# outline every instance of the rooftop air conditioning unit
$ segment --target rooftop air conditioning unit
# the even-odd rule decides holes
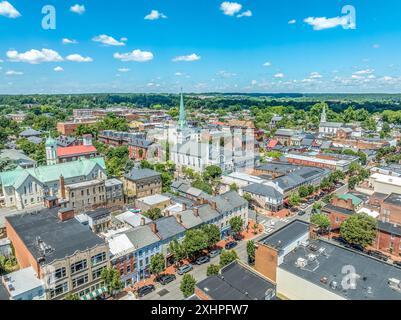
[[[323,254],[325,252],[325,248],[324,247],[320,247],[322,248],[319,248],[318,252],[319,254]]]
[[[393,278],[389,278],[388,280],[388,284],[391,288],[400,290],[401,288],[401,281],[399,279]]]
[[[308,258],[309,261],[315,261],[317,257],[315,254],[308,254],[307,258]]]
[[[338,286],[338,283],[337,282],[333,280],[333,281],[330,282],[330,287],[334,290],[336,290]]]
[[[307,266],[307,260],[305,258],[299,257],[296,262],[296,266],[300,268],[303,268]]]

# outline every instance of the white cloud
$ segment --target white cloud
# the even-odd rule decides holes
[[[61,67],[59,66],[58,66],[53,69],[55,72],[61,72],[65,70]]]
[[[236,75],[237,74],[226,71],[222,70],[218,72],[217,71],[216,75],[223,78],[230,78],[236,76]]]
[[[372,48],[373,47],[375,49],[376,49],[380,48],[380,45],[378,44],[373,44]]]
[[[0,61],[0,63],[3,63],[4,62],[1,58]]]
[[[288,24],[295,24],[296,22],[296,20],[294,19],[290,20],[289,19]]]
[[[309,17],[305,19],[303,21],[312,26],[314,30],[321,30],[325,29],[334,28],[338,26],[342,26],[344,27],[348,25],[349,23],[348,18],[344,16],[345,17],[336,17],[332,18],[320,17]]]
[[[15,62],[23,62],[32,64],[36,64],[44,62],[54,62],[63,61],[63,58],[56,51],[49,49],[35,50],[37,49],[32,49],[21,54],[15,50],[9,50],[6,54],[10,61]]]
[[[125,42],[129,40],[128,39],[127,37],[124,37],[120,38],[120,42],[121,41]]]
[[[131,70],[128,68],[122,67],[124,68],[119,68],[118,71],[121,72],[128,72]]]
[[[272,66],[271,65],[271,62],[265,62],[263,65],[263,66],[268,67]]]
[[[92,41],[101,43],[108,46],[124,46],[125,44],[124,42],[120,41],[117,40],[110,36],[103,34],[102,34],[92,38]]]
[[[122,61],[129,61],[144,62],[152,60],[154,56],[152,52],[145,51],[139,50],[141,49],[136,49],[131,52],[125,53],[116,53],[112,56],[116,59],[118,59]]]
[[[80,62],[91,62],[94,60],[90,57],[84,57],[78,54],[72,54],[70,55],[69,55],[65,58],[69,61],[82,63]]]
[[[232,16],[241,11],[242,7],[242,5],[238,3],[225,1],[226,2],[221,3],[220,7],[220,11],[221,9],[225,15],[227,15]]]
[[[63,38],[62,41],[63,44],[75,44],[79,43],[77,41],[73,39]]]
[[[75,4],[75,5],[70,7],[70,11],[81,15],[82,14],[86,11],[86,10],[84,5]]]
[[[323,77],[320,73],[316,72],[312,72],[309,77],[311,79],[318,79]]]
[[[388,82],[389,81],[393,80],[393,77],[389,76],[385,76],[381,79]]]
[[[252,80],[251,83],[252,86],[254,86],[258,84],[258,81],[256,80]]]
[[[143,18],[146,20],[156,20],[161,18],[166,19],[167,17],[167,16],[157,10],[151,10],[151,12]]]
[[[238,18],[245,17],[251,17],[252,15],[252,11],[250,10],[249,10],[242,12],[243,13],[237,15]]]
[[[284,74],[282,73],[278,73],[273,76],[276,78],[284,78]]]
[[[10,70],[6,72],[6,75],[10,76],[17,75],[23,75],[23,72],[11,70]]]
[[[10,18],[16,18],[21,16],[21,14],[7,1],[1,1],[0,4],[0,15]]]
[[[175,75],[176,76],[184,76],[185,74],[180,72],[176,72]]]
[[[189,62],[196,61],[201,59],[201,56],[198,55],[194,53],[193,53],[189,55],[180,56],[174,57],[172,61],[176,62],[181,61]]]
[[[354,74],[359,75],[366,75],[374,73],[375,70],[373,69],[366,69],[364,70],[360,70],[354,73]]]

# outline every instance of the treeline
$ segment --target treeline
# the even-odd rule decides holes
[[[315,103],[325,102],[334,112],[341,112],[351,106],[357,109],[365,109],[372,113],[387,110],[400,110],[401,95],[375,95],[371,94],[363,95],[312,95],[290,94],[241,94],[231,93],[227,94],[211,93],[206,94],[186,94],[185,103],[188,108],[199,109],[208,109],[215,110],[225,108],[233,108],[237,110],[246,109],[253,107],[263,108],[280,105],[291,107],[296,109],[308,111]],[[64,109],[68,115],[73,108],[104,108],[116,105],[135,107],[170,108],[179,106],[179,96],[176,94],[77,94],[73,95],[0,95],[0,114],[6,114],[19,110],[24,111],[34,106],[46,105]]]

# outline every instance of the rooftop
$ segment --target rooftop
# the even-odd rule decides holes
[[[401,206],[401,194],[392,193],[383,201],[386,203],[398,206]]]
[[[170,201],[170,198],[166,196],[159,194],[155,194],[157,195],[153,195],[144,197],[137,199],[137,201],[142,202],[148,205],[153,206],[151,205],[156,205],[163,202]]]
[[[288,224],[272,233],[259,241],[260,242],[266,245],[279,250],[283,249],[292,243],[297,239],[302,237],[305,234],[309,232],[309,223],[297,219]]]
[[[214,300],[265,300],[269,293],[271,294],[270,298],[273,298],[275,294],[275,285],[270,282],[270,281],[253,270],[236,261],[235,261],[222,269],[220,274],[216,276],[211,276],[199,282],[196,286],[200,289]]]
[[[24,243],[33,256],[37,259],[45,257],[44,264],[49,264],[56,260],[72,256],[78,251],[83,251],[105,244],[103,240],[90,231],[88,227],[83,225],[75,219],[71,219],[63,222],[58,218],[58,207],[51,209],[45,209],[38,212],[20,214],[6,217],[6,219],[10,224]]]
[[[92,145],[87,145],[89,146],[83,145],[78,145],[76,146],[62,147],[58,147],[57,150],[57,156],[60,157],[65,157],[77,155],[83,155],[87,154],[96,153],[97,151],[96,147]]]
[[[17,271],[10,273],[3,277],[4,284],[6,289],[11,297],[16,297],[24,293],[37,288],[43,287],[43,283],[37,276],[33,268],[28,266],[27,268],[21,269]]]
[[[309,246],[299,246],[297,250],[290,253],[285,256],[282,264],[278,267],[342,297],[346,299],[355,300],[397,300],[401,299],[401,288],[397,289],[391,288],[388,283],[390,279],[396,279],[401,280],[401,268],[395,266],[350,249],[320,239],[318,240],[309,240],[310,244],[317,250],[311,251]],[[356,275],[356,284],[355,289],[351,289],[343,288],[341,283],[343,278],[342,271],[345,266],[351,266],[355,269]],[[296,265],[299,258],[307,260],[306,266],[302,267]],[[312,253],[313,257],[308,255]]]
[[[160,177],[160,173],[150,169],[139,169],[135,168],[131,170],[129,174],[124,175],[125,178],[135,181],[149,178]]]

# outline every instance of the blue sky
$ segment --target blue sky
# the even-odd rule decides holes
[[[333,0],[240,0],[236,1],[198,0],[115,0],[111,2],[102,0],[54,0],[50,1],[0,0],[0,93],[70,93],[93,92],[177,92],[182,85],[185,92],[388,92],[401,92],[401,2],[397,0],[378,1],[374,0],[347,1]],[[56,29],[47,31],[42,28],[42,6],[52,4],[56,11]],[[341,11],[346,4],[355,7],[355,21]]]

